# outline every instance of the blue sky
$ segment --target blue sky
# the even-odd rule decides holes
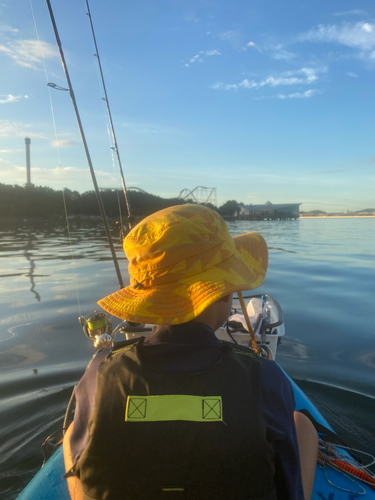
[[[321,209],[326,211],[357,210],[375,206],[374,183],[375,154],[374,125],[375,95],[375,5],[371,1],[273,0],[190,1],[144,0],[136,2],[91,0],[90,6],[120,153],[127,184],[164,197],[175,197],[184,189],[192,190],[197,186],[216,187],[218,205],[230,199],[246,203],[302,203],[301,210]],[[0,183],[22,184],[26,181],[24,137],[31,137],[32,183],[57,189],[64,187],[81,191],[93,189],[69,93],[48,89],[46,81],[67,87],[46,5],[43,0],[0,0]],[[90,152],[100,187],[120,187],[117,164],[113,160],[101,85],[85,0],[51,0]]]

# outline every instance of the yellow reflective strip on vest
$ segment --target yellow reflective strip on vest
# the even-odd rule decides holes
[[[146,422],[169,421],[219,422],[223,422],[222,413],[222,401],[221,396],[208,396],[204,397],[200,396],[184,395],[160,395],[156,396],[128,396],[126,405],[125,422]]]
[[[258,359],[258,357],[255,353],[249,352],[238,350],[237,351],[234,347],[233,350],[234,353],[244,355],[253,358]]]

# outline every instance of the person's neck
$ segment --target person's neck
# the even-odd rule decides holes
[[[232,294],[224,297],[215,302],[206,308],[202,313],[192,320],[192,322],[197,322],[204,323],[215,331],[222,326],[227,319],[230,313],[232,305]]]

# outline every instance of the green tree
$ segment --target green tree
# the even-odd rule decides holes
[[[61,190],[54,190],[48,187],[37,186],[26,188],[16,185],[8,185],[0,183],[0,217],[41,218],[61,217],[65,216],[63,195]],[[183,200],[179,198],[164,198],[152,194],[129,190],[128,196],[133,215],[141,217],[147,216],[159,210],[175,205],[184,204],[193,200]],[[95,191],[88,191],[81,193],[64,188],[64,196],[68,215],[100,216],[100,212]],[[102,191],[101,195],[107,216],[118,219],[121,214],[124,218],[127,214],[127,210],[124,196],[122,191]],[[237,201],[232,200],[226,202],[218,209],[209,203],[205,204],[210,208],[217,211],[222,215],[232,215],[240,210]]]
[[[223,216],[232,216],[236,213],[239,213],[240,209],[240,205],[237,201],[233,200],[231,200],[224,203],[224,204],[219,207],[218,212]]]
[[[203,205],[209,208],[218,212],[219,209],[212,204],[213,203],[208,202],[207,203],[203,203]]]

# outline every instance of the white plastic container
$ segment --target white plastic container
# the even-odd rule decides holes
[[[254,295],[256,296],[244,297],[247,307],[246,307],[251,324],[255,332],[255,337],[258,345],[261,345],[263,340],[270,349],[272,353],[272,359],[276,358],[277,347],[280,339],[285,333],[285,327],[283,321],[282,309],[276,300],[267,295],[265,303],[260,295]],[[245,346],[251,346],[251,340],[248,331],[245,319],[240,308],[237,305],[235,298],[234,303],[235,314],[228,318],[229,324],[227,323],[215,332],[217,337],[222,340],[231,341],[235,340],[239,344]],[[241,324],[240,326],[241,330],[246,328],[246,332],[236,331],[231,327],[231,321],[235,321]],[[266,322],[264,335],[261,335],[261,326],[263,322],[263,318],[266,318]]]

